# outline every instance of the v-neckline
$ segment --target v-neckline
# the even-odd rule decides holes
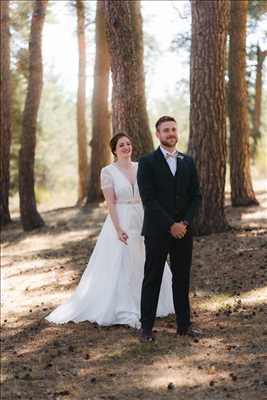
[[[133,183],[129,180],[125,173],[121,170],[122,169],[118,167],[114,161],[113,164],[113,165],[121,174],[127,181],[131,187],[133,192],[133,196],[134,194],[135,182]],[[132,164],[134,165],[133,161]]]

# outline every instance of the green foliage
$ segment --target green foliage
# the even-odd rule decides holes
[[[30,29],[31,17],[33,9],[33,2],[29,1],[10,1],[10,21],[11,43],[11,92],[12,96],[11,109],[12,122],[11,120],[12,136],[10,162],[10,194],[13,195],[18,191],[18,157],[20,145],[21,124],[22,120],[22,113],[25,99],[28,69],[28,45]]]
[[[38,120],[39,124],[42,128],[38,137],[36,151],[36,184],[46,190],[52,192],[65,188],[70,190],[76,187],[77,173],[76,169],[77,163],[76,126],[76,106],[72,99],[69,99],[54,73],[51,70],[45,77],[45,85],[44,85]]]
[[[12,0],[14,1],[10,1],[10,14],[11,30],[11,34],[17,33],[17,40],[20,36],[20,41],[28,42],[31,17],[33,10],[33,1],[28,1],[24,0],[16,1]]]
[[[28,66],[28,51],[31,20],[33,9],[33,1],[28,1],[20,0],[20,1],[10,1],[10,21],[11,43],[11,90],[12,96],[11,111],[12,119],[11,123],[12,129],[11,154],[10,165],[10,192],[11,196],[15,195],[18,191],[18,163],[20,144],[20,139],[22,123],[22,116],[27,88]],[[37,185],[44,185],[45,179],[45,166],[37,156],[35,163],[36,181]],[[39,122],[37,128],[37,142],[44,134]],[[48,17],[52,15],[48,11]]]
[[[263,92],[262,111],[263,109],[262,117],[261,130],[261,134],[259,140],[258,138],[258,143],[257,148],[255,154],[254,162],[255,168],[257,173],[260,178],[266,178],[267,174],[267,112],[266,114],[267,106],[267,92],[266,88]]]
[[[11,80],[11,92],[12,96],[11,111],[12,120],[11,121],[11,129],[12,135],[10,159],[10,194],[12,195],[18,191],[18,155],[20,143],[21,119],[21,110],[22,104],[24,97],[22,87],[22,83],[19,76],[16,71],[12,71]]]
[[[255,93],[257,54],[259,48],[262,51],[267,49],[266,45],[267,33],[266,27],[267,21],[267,0],[249,0],[248,20],[247,35],[247,75],[249,120],[251,135],[251,154],[254,161],[259,157],[260,149],[258,152],[258,146],[260,146],[262,135],[263,135],[264,125],[262,124],[259,130],[255,132],[252,121],[254,109]],[[263,71],[262,75],[263,81],[263,86],[265,85],[264,78],[265,72],[265,68],[263,65]],[[264,110],[263,103],[262,105],[262,111]]]
[[[252,19],[257,20],[265,13],[267,12],[267,0],[249,0],[248,3],[248,9],[249,15]]]
[[[76,105],[70,97],[64,92],[64,88],[59,84],[58,79],[51,70],[45,76],[42,96],[38,118],[38,129],[36,150],[35,157],[35,189],[37,202],[48,201],[56,192],[60,193],[61,190],[70,191],[77,187],[77,155],[76,132]],[[21,106],[25,94],[23,89],[21,83],[14,82],[16,75],[13,81],[15,89],[13,107],[12,121],[13,127],[12,133],[11,170],[11,195],[15,195],[18,190],[18,163],[19,141],[21,129]]]

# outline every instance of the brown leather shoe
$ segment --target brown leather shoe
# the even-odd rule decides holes
[[[155,337],[152,332],[153,331],[148,331],[143,329],[142,327],[139,332],[139,338],[140,342],[153,342],[155,341]]]

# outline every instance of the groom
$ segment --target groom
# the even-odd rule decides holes
[[[141,341],[154,341],[152,330],[156,314],[161,284],[166,258],[170,254],[170,266],[172,274],[172,285],[174,306],[176,315],[177,335],[197,336],[198,332],[192,328],[190,317],[189,288],[190,282],[190,271],[192,256],[192,230],[191,226],[193,217],[201,202],[201,197],[196,168],[192,158],[177,151],[176,146],[178,139],[176,122],[174,118],[169,116],[162,116],[156,123],[156,135],[160,142],[159,149],[143,157],[139,161],[137,177],[139,189],[144,209],[144,219],[142,232],[144,236],[146,253],[141,299]]]

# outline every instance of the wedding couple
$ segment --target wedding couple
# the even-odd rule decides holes
[[[111,139],[110,146],[116,160],[101,170],[101,186],[109,212],[88,263],[79,283],[71,297],[47,316],[47,320],[55,323],[78,322],[86,320],[103,325],[125,324],[139,329],[140,341],[151,341],[156,340],[152,331],[156,316],[164,316],[176,312],[177,335],[196,336],[199,332],[192,328],[190,314],[189,291],[192,250],[192,219],[201,201],[201,197],[196,169],[192,158],[177,151],[176,146],[178,139],[176,122],[174,118],[164,115],[156,122],[156,134],[161,144],[157,150],[141,158],[138,163],[131,160],[132,150],[132,142],[126,133],[118,133]],[[169,254],[170,266],[166,261]]]

